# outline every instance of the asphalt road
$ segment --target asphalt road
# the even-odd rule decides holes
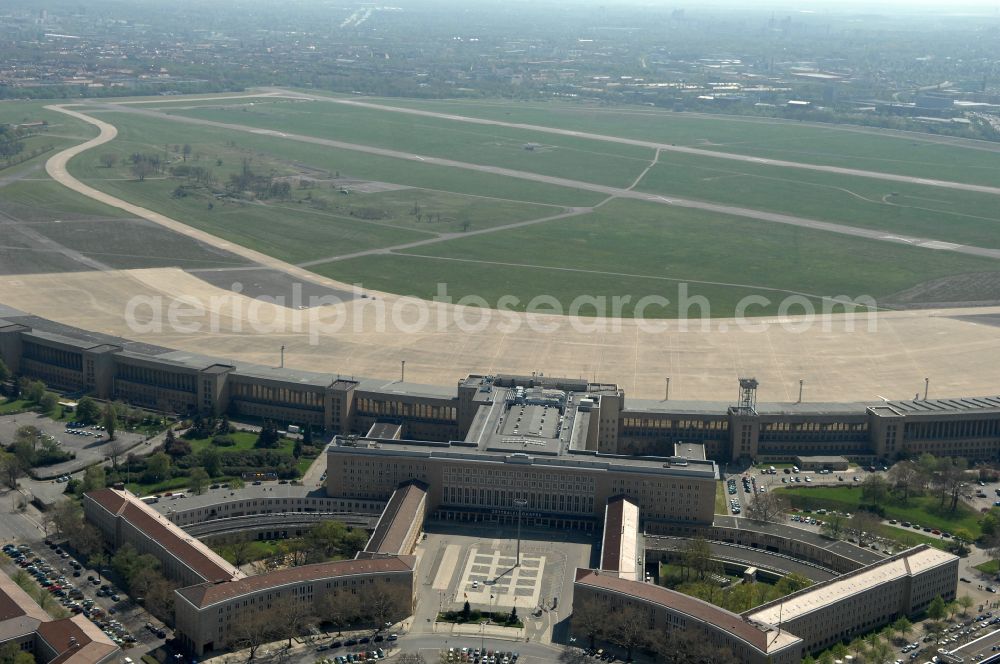
[[[857,227],[794,216],[671,196],[664,196],[565,178],[436,157],[419,155],[401,151],[243,125],[167,114],[162,112],[106,103],[103,108],[177,123],[211,127],[273,137],[414,162],[469,170],[598,193],[611,197],[637,200],[678,207],[694,209],[829,232],[879,241],[948,251],[981,257],[1000,259],[1000,249],[983,248],[911,236],[898,235],[881,230]],[[796,166],[808,169],[902,181],[978,191],[1000,195],[1000,188],[984,187],[869,172],[776,161],[738,155],[730,155],[741,160],[776,165]],[[81,193],[93,197],[93,193],[100,194],[99,200],[155,221],[168,218],[153,212],[157,218],[141,214],[136,207],[114,198],[80,183],[65,172],[65,168],[49,167],[50,162],[65,165],[64,153],[78,154],[80,147],[96,142],[99,138],[53,156],[45,166],[52,177]],[[441,238],[332,257],[327,260],[336,260],[392,251],[449,239]],[[49,109],[69,114],[101,127],[103,136],[109,124],[82,113],[51,105]],[[703,152],[717,156],[716,153],[628,139],[614,139],[651,148]],[[258,261],[262,255],[245,249],[239,253],[226,241],[225,248]],[[600,136],[570,131],[570,135],[596,138]],[[208,233],[199,233],[198,240],[207,241]],[[325,261],[321,260],[301,264],[312,265]],[[448,119],[448,114],[435,114]],[[69,178],[77,184],[69,186]],[[216,237],[215,243],[224,242]]]

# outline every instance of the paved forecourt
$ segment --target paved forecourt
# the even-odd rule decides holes
[[[635,398],[664,398],[664,379],[669,376],[671,399],[735,400],[735,380],[740,376],[757,376],[760,401],[792,402],[797,399],[800,378],[805,381],[804,400],[838,402],[913,398],[929,376],[931,398],[996,394],[995,376],[1000,374],[1000,335],[995,324],[1000,307],[881,312],[870,322],[856,319],[852,332],[843,316],[807,325],[772,318],[748,320],[746,328],[729,318],[690,322],[686,331],[675,321],[663,321],[666,329],[653,329],[635,320],[586,321],[581,328],[558,316],[505,313],[479,329],[463,330],[455,320],[456,306],[444,305],[432,310],[427,326],[416,325],[414,301],[389,294],[301,311],[231,293],[175,268],[0,277],[0,304],[85,329],[220,358],[278,366],[281,345],[285,345],[285,367],[364,377],[399,376],[400,361],[406,360],[406,379],[418,383],[447,385],[465,373],[550,374],[614,381]],[[128,323],[129,301],[156,303],[161,323],[152,320],[145,304],[133,310],[135,326]],[[220,303],[217,309],[191,315],[190,300]],[[188,331],[167,324],[171,306],[185,314],[180,321]],[[398,307],[404,325],[393,328],[391,312]],[[390,311],[387,324],[381,325],[374,307]],[[478,320],[474,311],[465,317],[471,325]]]

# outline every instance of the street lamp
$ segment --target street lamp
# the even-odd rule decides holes
[[[515,498],[513,502],[517,510],[518,517],[517,520],[517,550],[515,567],[520,567],[521,530],[522,510],[528,503],[527,499],[519,498]]]

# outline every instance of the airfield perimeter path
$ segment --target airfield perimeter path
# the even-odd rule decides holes
[[[673,206],[696,209],[772,223],[778,223],[879,241],[995,259],[1000,259],[1000,250],[890,233],[880,230],[857,227],[794,216],[671,196],[663,196],[581,181],[493,166],[471,163],[328,139],[237,124],[180,116],[107,102],[92,105],[108,110],[146,116],[177,123],[205,126],[284,139],[415,162],[481,172],[598,193],[611,197],[632,199]],[[815,170],[926,184],[1000,195],[1000,188],[915,178],[832,167],[799,164],[732,155],[741,160],[804,167]],[[449,240],[451,236],[317,259],[301,265],[315,265],[337,260],[391,252],[422,245]],[[136,214],[137,207],[104,194],[73,179],[77,186],[71,188],[92,197],[80,187],[103,197],[98,199],[131,211]],[[72,156],[110,140],[94,139],[53,157],[49,163],[68,153]],[[52,105],[51,110],[67,113],[101,127],[109,124],[81,113]],[[199,240],[217,244],[222,240],[201,232]],[[670,146],[639,141],[644,146],[665,149],[674,149]],[[574,135],[594,138],[598,135],[568,132]],[[252,251],[258,261],[263,262],[264,255]],[[175,224],[189,228],[169,219],[171,229]],[[235,245],[227,242],[225,248],[232,250]],[[507,123],[475,120],[500,125]],[[61,161],[65,177],[65,164],[67,158]],[[272,92],[268,96],[279,96],[280,92]],[[446,114],[434,114],[443,117],[453,117]],[[554,132],[568,133],[554,128]],[[142,214],[152,221],[160,221]],[[619,139],[633,143],[632,139]],[[157,217],[168,219],[153,212]]]
[[[69,173],[66,167],[70,159],[88,150],[111,141],[117,136],[117,129],[111,124],[81,113],[53,104],[44,108],[66,114],[95,126],[100,130],[98,136],[80,144],[67,148],[49,158],[45,164],[46,171],[52,179],[76,192],[105,204],[121,209],[213,247],[220,248],[248,259],[262,266],[282,271],[305,281],[342,290],[345,285],[307,270],[237,244],[232,243],[156,212],[128,202],[84,184]]]

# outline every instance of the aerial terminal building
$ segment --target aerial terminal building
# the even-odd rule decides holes
[[[93,395],[166,412],[220,414],[308,426],[331,435],[356,435],[412,441],[452,442],[454,447],[491,452],[522,452],[533,457],[566,458],[584,450],[607,455],[670,456],[676,442],[703,444],[707,458],[722,462],[744,459],[794,462],[797,456],[839,456],[864,461],[925,453],[995,461],[1000,453],[1000,396],[843,403],[756,403],[756,380],[742,379],[732,402],[632,399],[618,385],[544,376],[471,375],[450,386],[432,386],[270,367],[204,356],[77,329],[31,315],[10,315],[0,320],[0,357],[15,374],[40,379],[56,389]],[[513,419],[496,417],[498,390],[520,407]],[[484,401],[493,401],[494,409],[481,409]]]

